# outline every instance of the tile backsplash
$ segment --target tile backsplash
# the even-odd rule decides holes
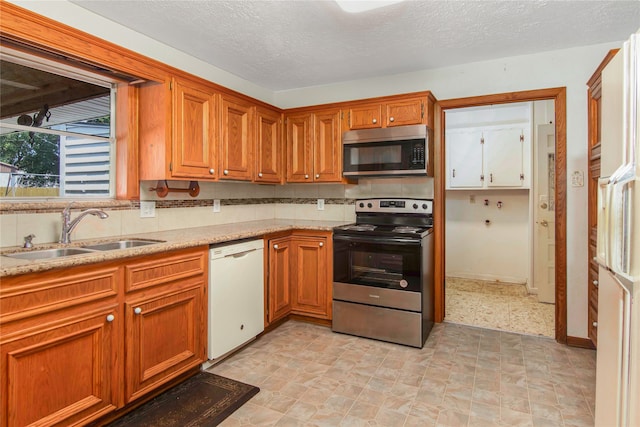
[[[82,220],[72,234],[72,240],[79,240],[221,224],[243,221],[271,219],[297,219],[355,221],[354,199],[372,197],[410,197],[433,198],[433,178],[410,178],[362,179],[355,184],[307,184],[261,185],[250,183],[227,182],[201,183],[199,196],[193,198],[183,193],[171,193],[162,199],[149,189],[155,186],[155,182],[142,181],[141,186],[141,200],[156,202],[155,218],[140,218],[139,202],[133,202],[115,207],[104,207],[110,218],[102,220],[91,215]],[[59,239],[61,210],[59,202],[54,208],[31,210],[16,212],[6,208],[7,202],[0,204],[0,247],[22,246],[24,236],[35,233],[34,243],[38,244],[55,242]],[[213,199],[221,200],[220,212],[213,212]],[[83,202],[81,207],[72,210],[72,218],[91,203]],[[318,197],[325,200],[324,210],[318,210],[316,204]],[[172,182],[170,186],[187,186],[186,182]]]

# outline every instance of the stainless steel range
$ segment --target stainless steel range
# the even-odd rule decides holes
[[[366,199],[356,201],[356,223],[334,228],[334,247],[333,320],[332,331],[422,348],[433,326],[434,312],[433,294],[434,284],[433,276],[434,256],[432,227],[433,223],[433,201],[429,199]]]

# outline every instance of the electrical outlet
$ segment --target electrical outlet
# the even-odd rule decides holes
[[[141,201],[140,204],[140,217],[143,218],[150,218],[155,217],[155,201]]]
[[[221,208],[220,201],[219,199],[214,199],[213,204],[213,212],[220,212]]]
[[[324,199],[317,199],[317,210],[321,210],[320,211],[324,210]]]

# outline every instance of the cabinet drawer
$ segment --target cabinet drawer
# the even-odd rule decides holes
[[[143,261],[130,264],[125,267],[125,290],[129,292],[156,286],[173,281],[199,275],[206,273],[206,260],[207,253],[206,248],[201,247],[194,250],[182,251],[159,255],[152,258],[147,258]]]
[[[49,272],[2,278],[2,291],[0,295],[0,324],[33,316],[38,314],[45,313],[117,295],[121,269],[116,266],[112,266],[96,269],[95,265],[56,270]]]

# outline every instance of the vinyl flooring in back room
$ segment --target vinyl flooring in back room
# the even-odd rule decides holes
[[[224,427],[245,426],[562,426],[593,426],[595,391],[595,351],[564,346],[551,339],[446,323],[435,325],[423,349],[413,348],[335,333],[326,327],[290,320],[211,368],[211,372],[261,387],[261,391],[222,423]]]

